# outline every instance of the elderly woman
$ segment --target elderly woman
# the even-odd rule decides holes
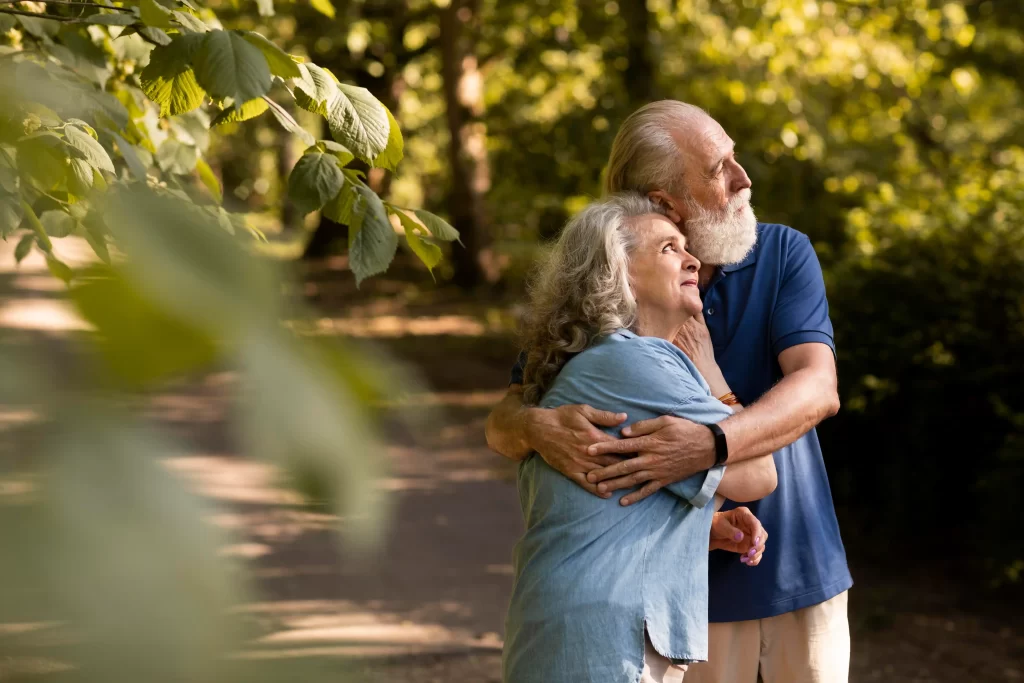
[[[663,683],[682,681],[686,663],[707,659],[707,562],[715,493],[739,502],[759,499],[774,490],[777,474],[769,455],[728,467],[718,466],[665,488],[629,506],[618,504],[622,490],[611,501],[589,493],[548,466],[536,453],[521,463],[517,482],[527,531],[515,548],[515,583],[507,620],[503,666],[505,683]],[[640,195],[620,195],[587,207],[567,225],[534,285],[526,339],[525,400],[546,408],[576,403],[627,415],[626,424],[668,414],[711,425],[731,415],[731,409],[713,397],[731,393],[717,366],[699,368],[671,341],[702,308],[697,277],[700,263],[686,251],[685,237],[657,206]],[[745,562],[756,565],[765,540],[762,533],[743,546]]]

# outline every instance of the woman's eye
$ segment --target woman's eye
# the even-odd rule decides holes
[[[662,253],[666,253],[668,251],[674,251],[675,249],[674,245],[670,244],[668,244],[663,248]]]

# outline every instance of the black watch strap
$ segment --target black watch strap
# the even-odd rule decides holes
[[[726,463],[728,456],[728,446],[726,436],[723,430],[716,424],[709,424],[708,427],[714,435],[715,439],[715,466]]]

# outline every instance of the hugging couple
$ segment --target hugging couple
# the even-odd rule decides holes
[[[751,182],[734,155],[734,143],[719,124],[699,108],[674,100],[645,105],[625,121],[615,139],[607,171],[608,197],[585,208],[569,222],[533,283],[523,353],[516,364],[508,393],[487,419],[487,441],[494,450],[519,462],[518,485],[526,530],[515,549],[515,581],[506,624],[504,683],[810,683],[847,681],[850,651],[846,596],[851,583],[815,426],[838,411],[833,335],[820,266],[808,237],[784,225],[757,223],[750,206]]]

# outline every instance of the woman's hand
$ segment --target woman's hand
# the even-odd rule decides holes
[[[720,549],[740,554],[740,561],[749,566],[755,566],[759,563],[764,551],[768,535],[756,517],[745,507],[740,507],[727,511],[714,513],[710,536],[710,550]]]
[[[729,388],[721,371],[715,359],[713,346],[708,329],[704,320],[702,313],[698,313],[694,317],[688,320],[672,342],[689,357],[708,383],[715,396],[721,396],[729,392]]]

